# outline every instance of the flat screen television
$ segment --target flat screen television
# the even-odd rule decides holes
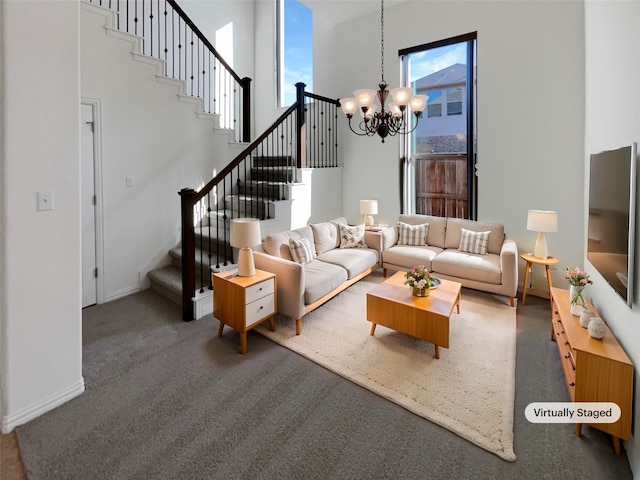
[[[588,228],[587,259],[631,308],[633,303],[636,203],[636,179],[637,143],[617,149],[590,155],[590,172],[588,204]]]

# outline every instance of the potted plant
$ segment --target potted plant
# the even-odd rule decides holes
[[[404,274],[406,279],[405,284],[409,285],[414,296],[423,297],[429,296],[431,287],[434,282],[434,278],[424,265],[420,265],[412,269]]]
[[[583,292],[587,285],[594,284],[587,273],[579,267],[567,268],[565,271],[565,279],[569,280],[570,286],[569,294],[571,303],[571,313],[576,316],[579,316],[586,308],[586,302],[583,296]]]

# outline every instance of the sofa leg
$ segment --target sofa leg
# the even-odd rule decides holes
[[[299,318],[295,320],[296,328],[296,335],[300,335],[301,333],[301,319]]]
[[[515,305],[515,301],[513,296],[511,296],[510,299],[510,303],[511,307],[514,307]]]
[[[385,268],[383,268],[383,278],[386,278],[387,274],[387,269]]]

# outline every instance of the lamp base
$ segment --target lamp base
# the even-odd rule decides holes
[[[256,274],[254,261],[252,249],[249,247],[244,247],[240,249],[238,256],[238,276],[244,277],[248,277],[253,276]]]
[[[374,225],[374,220],[373,216],[369,214],[365,214],[364,217],[363,222],[365,226],[366,227],[370,227]]]
[[[533,255],[538,258],[547,259],[549,255],[548,254],[548,250],[545,237],[543,232],[539,232],[534,249]]]

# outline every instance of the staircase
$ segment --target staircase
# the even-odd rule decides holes
[[[303,213],[308,208],[309,186],[302,182],[305,169],[337,167],[337,101],[305,91],[302,83],[297,84],[297,100],[264,132],[250,143],[250,79],[239,77],[227,64],[174,0],[118,0],[84,0],[83,5],[112,12],[106,30],[109,35],[126,39],[134,44],[133,60],[158,66],[157,82],[177,86],[179,100],[197,104],[197,117],[217,120],[218,132],[230,132],[232,138],[243,150],[208,183],[197,191],[191,188],[184,188],[180,191],[182,236],[180,243],[169,250],[167,257],[170,263],[151,270],[147,274],[151,287],[182,306],[184,321],[200,318],[213,310],[211,272],[235,268],[237,253],[230,245],[230,221],[235,218],[251,217],[260,219],[262,235],[302,226],[307,223],[296,223],[296,207]]]
[[[277,156],[269,157],[252,157],[248,178],[238,181],[235,192],[224,196],[222,200],[223,208],[219,210],[211,209],[194,228],[195,252],[196,291],[193,300],[195,320],[213,311],[211,272],[237,268],[237,249],[233,249],[230,244],[230,219],[247,217],[260,219],[262,235],[295,227],[291,222],[292,186],[296,184],[297,172],[292,166],[292,157]],[[180,245],[168,251],[172,264],[150,271],[148,275],[152,288],[176,303],[182,304],[183,249]]]

